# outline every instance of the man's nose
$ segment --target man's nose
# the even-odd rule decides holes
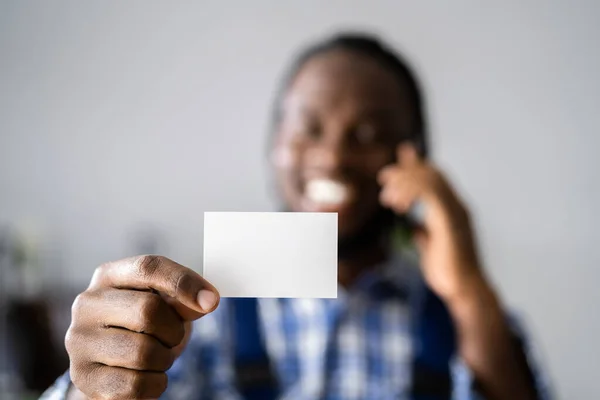
[[[329,171],[336,171],[343,168],[347,160],[345,145],[344,141],[339,138],[323,138],[306,152],[306,164],[312,168]]]

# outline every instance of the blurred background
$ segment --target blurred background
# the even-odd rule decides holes
[[[593,1],[505,1],[492,6],[476,1],[305,1],[292,4],[275,1],[231,2],[61,1],[45,2],[0,0],[0,164],[1,362],[0,391],[36,395],[67,367],[63,341],[74,296],[87,286],[94,268],[103,262],[141,253],[160,253],[192,267],[202,266],[203,211],[250,211],[275,209],[265,155],[270,107],[279,78],[296,51],[307,42],[344,28],[377,32],[409,58],[425,85],[435,159],[465,194],[475,217],[486,265],[506,304],[520,311],[535,338],[560,399],[593,399],[598,388],[600,320],[594,307],[600,302],[600,240],[595,212],[600,202],[600,135],[600,81],[596,75],[600,68],[600,3]]]

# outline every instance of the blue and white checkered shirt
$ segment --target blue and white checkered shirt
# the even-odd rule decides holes
[[[277,375],[282,400],[310,400],[319,399],[344,400],[365,399],[376,400],[409,398],[414,345],[410,335],[411,315],[408,299],[412,288],[420,278],[419,270],[402,259],[397,258],[362,277],[357,284],[346,290],[340,288],[338,299],[258,299],[259,326],[265,339],[266,351]],[[168,372],[170,385],[161,399],[186,399],[237,400],[243,398],[236,388],[233,351],[232,320],[227,299],[223,299],[217,311],[196,322],[190,342],[185,351]],[[451,362],[452,398],[463,400],[480,398],[472,388],[471,373],[457,357]],[[541,398],[548,399],[546,380],[538,373],[530,345],[513,322],[514,332],[521,340]],[[67,373],[55,386],[47,391],[44,399],[63,399],[68,382]]]

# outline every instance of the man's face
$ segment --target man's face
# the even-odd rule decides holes
[[[272,158],[276,170],[278,183],[284,200],[290,210],[303,212],[338,212],[339,234],[342,238],[354,235],[381,210],[378,199],[379,189],[376,178],[380,169],[395,160],[395,146],[411,132],[413,112],[404,93],[404,87],[393,74],[375,61],[365,56],[341,50],[333,50],[311,58],[301,69],[284,96],[282,118],[276,129]]]

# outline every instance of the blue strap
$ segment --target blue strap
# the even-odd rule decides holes
[[[243,397],[248,400],[268,400],[276,398],[277,390],[274,377],[259,326],[258,307],[256,298],[237,298],[231,300],[233,319],[233,324],[235,368],[238,388]]]
[[[451,318],[443,302],[426,286],[422,285],[411,299],[411,310],[413,317],[412,338],[414,345],[412,396],[416,400],[430,400],[449,399],[452,390],[450,362],[456,350],[456,335]],[[260,330],[256,298],[232,299],[235,352],[235,363],[239,389],[246,400],[263,400],[276,399],[277,389]]]
[[[414,400],[446,399],[450,398],[452,387],[450,362],[456,350],[456,335],[451,318],[443,302],[427,287],[423,283],[411,304],[414,325],[412,332],[414,346],[412,396]]]

